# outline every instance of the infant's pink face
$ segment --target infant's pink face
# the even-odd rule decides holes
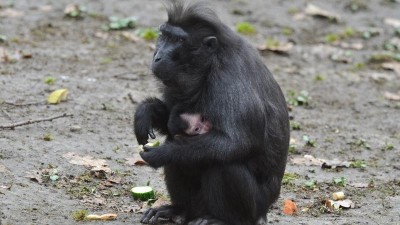
[[[181,119],[185,121],[188,125],[188,127],[185,131],[186,134],[189,135],[195,135],[204,134],[211,130],[212,126],[212,124],[208,121],[203,121],[201,117],[201,114],[192,114],[184,113],[180,115]]]

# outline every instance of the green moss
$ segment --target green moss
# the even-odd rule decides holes
[[[304,91],[301,91],[299,95],[296,96],[296,93],[294,91],[290,91],[287,100],[288,104],[295,106],[305,106],[309,104],[309,95],[307,91],[303,90]]]
[[[390,61],[394,58],[393,57],[391,54],[387,54],[383,53],[384,54],[373,54],[369,57],[368,62],[371,63],[381,63],[385,62]]]
[[[355,37],[360,33],[356,31],[351,27],[346,27],[345,29],[337,33],[330,33],[325,36],[325,41],[329,43],[332,43],[343,40]]]
[[[148,41],[152,41],[156,39],[157,39],[158,35],[158,31],[155,29],[151,28],[147,28],[145,29],[139,30],[138,34],[140,34],[138,35],[144,39],[144,40]]]
[[[325,80],[325,76],[321,75],[322,74],[317,74],[314,79],[316,81],[321,81]]]
[[[297,145],[295,144],[290,144],[289,147],[289,151],[288,149],[289,153],[294,154],[298,154],[299,152],[297,150]]]
[[[351,162],[350,166],[353,168],[363,168],[367,167],[367,165],[365,161],[363,160],[353,160],[355,161]]]
[[[311,147],[315,147],[316,145],[316,141],[311,139],[308,135],[303,135],[303,141],[305,141],[305,145]]]
[[[354,12],[361,11],[359,10],[364,10],[368,9],[367,1],[366,3],[365,0],[352,0],[345,6],[349,9]]]
[[[268,38],[266,41],[266,46],[268,46],[270,48],[274,48],[279,47],[280,43],[279,41],[273,38]]]
[[[361,70],[365,68],[365,64],[366,63],[360,62],[353,65],[353,70],[357,71],[355,70]]]
[[[2,42],[6,42],[7,40],[7,36],[3,35],[0,34],[0,44]]]
[[[297,122],[293,120],[290,120],[290,126],[292,130],[300,130],[301,128],[301,127],[300,123]]]
[[[335,42],[339,40],[339,36],[337,34],[331,33],[325,36],[325,41],[331,43]]]
[[[284,27],[282,30],[282,33],[287,36],[289,36],[293,35],[294,31],[292,28],[288,27]]]
[[[100,64],[104,65],[107,64],[111,63],[113,60],[112,58],[108,57],[101,59]]]
[[[236,31],[239,33],[247,35],[252,35],[256,33],[256,31],[255,27],[251,24],[247,22],[242,22],[237,24],[236,25]]]
[[[344,36],[348,38],[350,37],[354,37],[356,35],[356,31],[354,31],[354,29],[350,27],[346,27],[342,34],[342,36]]]
[[[391,143],[386,143],[384,147],[381,149],[384,151],[393,150],[394,149],[394,145]]]
[[[47,141],[51,141],[55,139],[54,138],[51,134],[45,134],[43,138],[43,140]]]
[[[345,177],[341,177],[339,178],[333,178],[332,182],[337,186],[342,186],[343,188],[346,184],[346,179]]]
[[[305,180],[304,186],[307,188],[312,189],[316,188],[316,181],[314,180],[307,180],[306,182]]]
[[[54,84],[56,79],[54,77],[48,76],[50,77],[45,77],[44,81],[45,83],[50,85]]]
[[[298,174],[294,173],[285,172],[285,173],[282,180],[282,184],[285,185],[290,185],[294,184],[295,180],[296,180],[300,177],[299,176]]]
[[[84,209],[83,210],[79,210],[72,212],[72,216],[75,221],[84,221],[86,217],[88,214],[88,210]]]
[[[106,29],[117,30],[127,29],[136,27],[137,22],[136,18],[132,17],[122,18],[118,18],[113,16],[109,18],[109,20],[110,22],[107,27],[105,27]]]
[[[298,8],[294,7],[290,7],[288,10],[288,13],[292,15],[293,15],[299,12],[300,10]]]

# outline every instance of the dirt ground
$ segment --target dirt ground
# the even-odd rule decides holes
[[[139,28],[156,27],[167,18],[162,1],[118,0],[97,1],[91,0],[77,1],[89,10],[83,19],[65,18],[63,10],[71,1],[29,0],[0,1],[0,127],[32,119],[47,118],[68,113],[74,116],[7,129],[0,129],[0,225],[33,224],[139,224],[140,213],[148,204],[133,200],[128,191],[134,186],[150,184],[157,192],[158,199],[168,199],[161,170],[156,171],[145,166],[131,165],[138,150],[132,127],[136,103],[149,96],[159,96],[157,85],[149,69],[154,43],[135,36],[135,29],[120,31],[104,31],[101,27],[108,23],[108,16],[126,17],[135,16]],[[292,141],[284,184],[280,198],[268,214],[269,224],[305,224],[309,225],[334,224],[400,224],[400,54],[400,27],[386,18],[400,20],[400,1],[382,0],[219,0],[210,2],[223,20],[235,30],[235,23],[247,21],[256,27],[257,34],[245,36],[255,47],[263,44],[267,39],[293,43],[294,47],[284,54],[267,51],[262,52],[264,60],[283,89],[291,109],[290,114],[293,119]],[[117,219],[109,222],[75,222],[72,213],[85,209],[95,214],[118,213]],[[347,198],[354,203],[354,208],[337,210],[327,207],[325,203],[335,191],[344,191]],[[319,161],[313,166],[298,159],[305,155],[311,155],[317,159],[345,161],[346,166],[338,168],[322,168]],[[338,15],[339,21],[304,14],[308,2]],[[69,89],[68,100],[56,105],[46,105],[45,101],[50,92],[62,88]],[[282,213],[284,199],[291,199],[297,204],[298,212],[294,215],[286,215]],[[88,159],[90,165],[75,165],[71,157],[77,160]],[[91,166],[100,159],[104,168],[95,172]]]

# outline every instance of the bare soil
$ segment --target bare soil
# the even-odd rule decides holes
[[[140,213],[148,204],[133,200],[128,191],[134,186],[150,184],[157,192],[158,199],[168,199],[163,180],[162,170],[156,171],[148,167],[126,164],[139,151],[132,129],[134,111],[137,103],[149,96],[159,96],[157,83],[148,70],[155,42],[127,37],[122,31],[103,31],[102,26],[108,23],[108,16],[128,17],[136,16],[139,27],[156,27],[167,19],[162,1],[121,1],[113,0],[101,1],[85,0],[78,3],[87,6],[89,13],[82,19],[65,18],[63,10],[71,1],[28,0],[0,1],[0,34],[8,38],[0,43],[0,126],[28,120],[55,116],[67,113],[74,116],[8,129],[0,129],[0,224],[76,224],[72,213],[86,209],[91,213],[118,213],[117,219],[109,222],[79,222],[91,224],[139,224]],[[292,146],[287,167],[287,174],[280,198],[269,213],[269,224],[303,224],[316,225],[325,224],[400,224],[400,102],[384,96],[386,92],[397,94],[400,90],[400,71],[383,70],[382,62],[398,63],[400,47],[384,45],[399,38],[395,27],[384,22],[386,17],[400,20],[400,2],[387,0],[285,0],[255,1],[237,0],[209,1],[223,20],[234,29],[237,22],[248,21],[256,27],[257,34],[245,37],[255,46],[262,45],[268,38],[295,43],[293,48],[285,55],[267,51],[262,53],[264,60],[281,86],[291,106],[291,118],[300,124],[300,130],[292,130]],[[96,172],[85,166],[73,164],[64,155],[71,153],[105,160],[112,173]],[[353,162],[352,166],[332,169],[293,163],[292,159],[310,155],[321,159]],[[342,191],[355,203],[355,208],[334,210],[325,207],[325,200],[330,199],[333,192]],[[341,16],[339,22],[303,14],[308,2]],[[65,87],[70,91],[68,100],[57,105],[46,105],[45,101],[51,91]],[[282,213],[283,199],[292,199],[298,206],[298,214],[290,216]],[[295,98],[304,90],[308,92],[307,104],[295,105],[302,102]],[[343,43],[362,44],[362,49],[348,49]],[[46,76],[55,78],[54,84],[45,84]],[[312,140],[307,143],[303,139],[304,134]],[[333,182],[343,176],[342,182]],[[125,30],[133,34],[136,30]]]

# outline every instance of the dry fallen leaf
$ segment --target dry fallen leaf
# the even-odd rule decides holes
[[[286,199],[285,201],[284,199],[284,204],[283,213],[287,215],[291,215],[296,214],[298,210],[296,204],[292,201],[288,199]]]
[[[400,75],[400,63],[398,62],[386,62],[382,64],[382,68],[389,70],[393,70],[394,71],[399,75]]]
[[[0,47],[0,62],[8,63],[13,62],[15,62],[21,59],[20,51],[19,53],[18,51],[13,54],[9,52],[9,51],[4,48]]]
[[[340,17],[336,14],[323,9],[317,6],[312,4],[308,4],[304,12],[308,15],[319,17],[321,17],[336,21],[339,21],[340,19]]]
[[[316,158],[310,155],[304,155],[304,157],[299,157],[293,158],[290,160],[293,164],[298,165],[315,166],[322,166],[322,164],[326,161],[323,159]]]
[[[10,190],[12,186],[10,185],[0,185],[0,188],[3,189]]]
[[[364,46],[363,45],[362,43],[352,43],[342,42],[338,42],[338,44],[341,48],[346,49],[362,50]]]
[[[392,18],[385,18],[384,21],[384,23],[392,26],[398,28],[400,27],[400,20]]]
[[[330,210],[333,210],[333,207],[332,202],[334,201],[330,200],[325,200],[325,204],[324,202],[326,208]]]
[[[8,53],[5,48],[0,47],[0,62],[8,62]]]
[[[86,205],[98,206],[102,206],[107,204],[107,200],[103,197],[87,197],[85,198],[80,201]]]
[[[68,160],[71,164],[80,165],[91,168],[92,171],[103,171],[107,173],[111,173],[111,169],[109,168],[107,163],[106,160],[102,159],[95,159],[91,156],[85,156],[77,155],[79,154],[72,152],[71,152],[64,154],[63,157]]]
[[[396,101],[400,101],[400,91],[396,93],[386,92],[384,93],[384,97],[389,100]]]
[[[327,200],[325,201],[325,205],[328,209],[333,210],[337,210],[341,208],[345,209],[354,208],[355,208],[355,204],[351,200],[347,199],[345,200],[334,201],[332,200]]]
[[[102,180],[99,186],[99,187],[104,188],[109,187],[113,187],[114,186],[113,183],[107,180],[104,180],[103,182]]]
[[[373,187],[373,184],[365,183],[350,183],[347,185],[357,188],[366,188]]]
[[[110,168],[109,169],[108,165],[96,165],[98,166],[94,166],[89,170],[94,173],[93,174],[93,175],[102,179],[102,178],[106,176],[106,173],[110,173],[112,172]]]
[[[126,206],[121,206],[121,210],[119,211],[126,213],[136,213],[140,211],[141,209],[142,208],[138,205],[128,205],[130,206],[124,205]]]
[[[341,207],[346,208],[354,208],[355,206],[355,204],[353,203],[354,202],[348,199],[340,201],[337,202]]]
[[[10,171],[8,170],[7,169],[4,165],[0,165],[0,173],[5,173]]]
[[[331,55],[330,58],[332,60],[336,62],[344,63],[347,64],[352,62],[352,58],[351,55],[348,55],[347,52],[345,52],[341,51]]]
[[[14,18],[23,16],[23,12],[15,10],[16,9],[7,8],[3,10],[0,10],[0,17],[9,17]]]
[[[42,171],[34,170],[26,172],[26,176],[25,177],[30,179],[31,180],[40,184],[43,183],[42,176]]]
[[[351,163],[352,162],[337,160],[339,159],[335,159],[333,160],[327,160],[322,164],[322,168],[337,168],[344,167],[349,168]]]
[[[25,59],[29,59],[32,58],[32,54],[28,52],[25,52],[20,50],[20,51],[17,52],[20,54],[21,58]]]
[[[141,157],[140,155],[136,153],[133,157],[126,158],[126,162],[124,162],[128,165],[135,166],[133,165],[140,166],[148,165]]]
[[[375,72],[371,74],[370,77],[373,81],[375,81],[379,83],[387,81],[389,81],[393,80],[394,77],[390,74],[386,73],[381,73]]]
[[[293,48],[294,44],[292,42],[288,42],[284,43],[279,42],[279,44],[275,46],[273,45],[269,45],[265,44],[258,47],[257,46],[258,50],[263,51],[267,50],[270,51],[280,53],[287,53]]]
[[[290,144],[296,144],[298,141],[296,139],[292,138],[290,138]]]
[[[303,20],[307,17],[306,16],[304,13],[300,12],[299,13],[295,13],[292,18],[294,19],[292,20],[299,21]]]
[[[104,32],[98,31],[94,33],[94,36],[98,38],[104,39],[108,39],[109,35],[109,34]]]
[[[38,7],[39,11],[45,12],[49,12],[53,10],[53,6],[49,5],[42,5],[44,6],[40,6]]]
[[[125,39],[130,41],[135,42],[139,41],[140,39],[139,37],[130,32],[125,31],[121,33],[121,36],[125,38]]]
[[[109,177],[108,176],[107,180],[112,183],[119,184],[120,184],[122,179],[121,177],[116,175],[113,175]]]

